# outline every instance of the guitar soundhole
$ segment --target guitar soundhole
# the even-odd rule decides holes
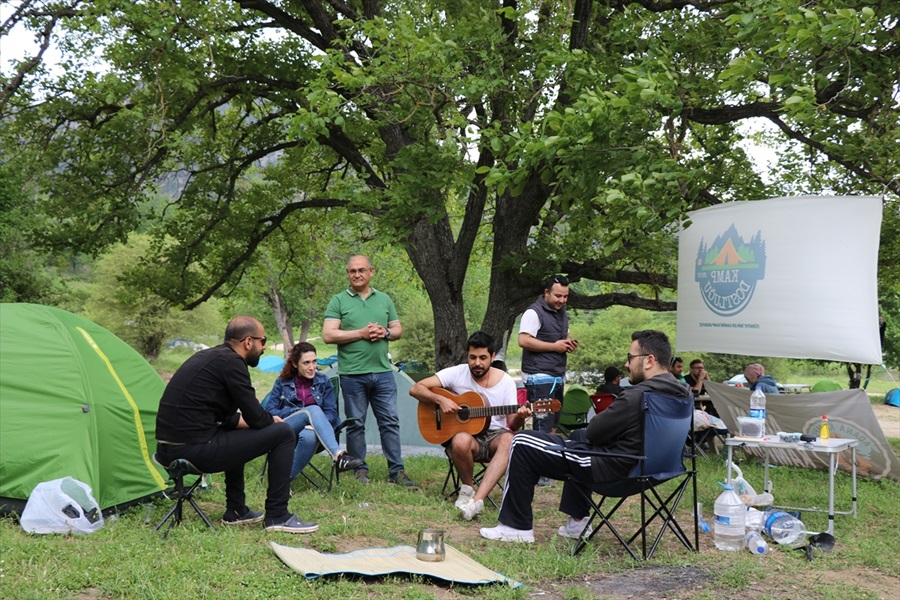
[[[461,405],[460,410],[456,413],[457,419],[461,422],[467,422],[470,418],[470,407],[465,405]]]

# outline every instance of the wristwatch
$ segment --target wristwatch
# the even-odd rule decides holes
[[[391,332],[390,332],[389,328],[386,327],[385,330],[385,334],[384,338],[387,340],[389,340],[391,336]]]

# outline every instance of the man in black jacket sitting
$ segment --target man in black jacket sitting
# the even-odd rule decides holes
[[[203,473],[225,472],[226,509],[222,521],[227,526],[263,522],[266,530],[307,533],[318,530],[318,524],[302,521],[289,512],[290,476],[296,437],[290,425],[263,410],[252,386],[247,367],[257,365],[266,345],[264,327],[256,318],[238,315],[227,325],[224,344],[195,353],[176,371],[162,395],[156,421],[157,457],[162,464],[185,458]],[[264,454],[269,456],[267,497],[264,516],[245,504],[244,469],[246,462]]]
[[[569,476],[564,485],[559,510],[569,516],[568,522],[557,530],[562,537],[578,538],[585,527],[591,505],[575,487],[583,482],[615,481],[627,476],[636,463],[635,459],[623,457],[579,457],[572,454],[564,456],[548,447],[562,445],[575,449],[586,449],[639,456],[642,449],[642,398],[645,391],[652,391],[679,398],[691,398],[688,388],[677,381],[669,371],[671,349],[667,336],[661,331],[646,330],[634,332],[625,365],[628,370],[631,383],[610,407],[595,416],[585,429],[578,430],[567,440],[557,435],[536,431],[525,431],[515,434],[511,447],[506,484],[497,527],[480,529],[481,536],[494,540],[513,542],[534,542],[532,502],[535,486],[540,476],[562,479]]]

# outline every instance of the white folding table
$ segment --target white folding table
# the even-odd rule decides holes
[[[761,438],[741,437],[730,437],[725,440],[727,451],[726,465],[727,469],[727,483],[731,484],[731,469],[733,448],[762,448],[764,455],[764,491],[770,492],[772,488],[769,476],[769,450],[782,450],[828,454],[829,460],[828,521],[827,533],[833,534],[835,514],[857,516],[856,448],[859,444],[857,439],[835,438],[808,443],[804,442],[783,442],[773,436],[766,436]],[[846,450],[851,450],[851,480],[852,492],[851,511],[834,511],[834,480],[837,467],[837,455]],[[779,506],[778,508],[811,512],[826,512],[815,507],[808,508]]]

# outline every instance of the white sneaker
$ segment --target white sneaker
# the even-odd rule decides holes
[[[589,517],[586,517],[580,520],[576,520],[571,517],[569,517],[566,524],[558,528],[558,534],[563,537],[577,539],[581,537],[583,531],[585,537],[589,536],[592,532],[592,529],[589,525],[585,531],[585,527],[589,521]]]
[[[480,535],[486,539],[509,542],[515,542],[534,543],[533,529],[527,530],[518,530],[499,523],[496,527],[490,528],[480,528]]]
[[[484,502],[483,500],[474,500],[470,499],[467,503],[458,507],[460,510],[464,519],[470,521],[476,516],[481,514],[483,512]]]
[[[457,508],[461,508],[466,504],[473,500],[475,493],[474,487],[464,484],[463,483],[460,487],[457,500],[456,499],[455,505]]]

